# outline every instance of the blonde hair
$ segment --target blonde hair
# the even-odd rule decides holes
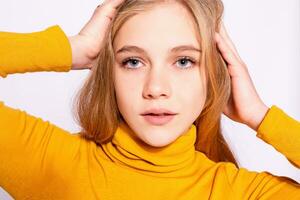
[[[204,107],[200,115],[194,122],[197,128],[197,139],[195,145],[196,150],[203,152],[210,159],[216,162],[226,161],[234,163],[237,167],[236,161],[221,133],[221,117],[222,111],[230,96],[230,79],[224,62],[217,49],[214,39],[214,34],[218,29],[223,12],[223,3],[219,0],[127,0],[119,7],[113,22],[109,28],[104,45],[99,54],[97,65],[93,67],[91,73],[78,94],[75,103],[76,109],[75,118],[82,128],[81,136],[88,140],[92,140],[98,144],[110,142],[114,134],[122,117],[117,106],[113,80],[114,53],[112,44],[118,31],[125,22],[131,17],[139,13],[151,8],[159,3],[172,2],[177,2],[186,7],[193,17],[195,26],[201,39],[200,43],[202,51],[201,58],[201,62],[205,69],[207,80],[207,95]]]

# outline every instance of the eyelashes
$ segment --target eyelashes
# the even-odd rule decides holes
[[[122,62],[122,67],[126,68],[127,69],[133,69],[133,70],[137,68],[135,67],[130,67],[126,66],[129,64],[127,63],[132,63],[133,61],[138,62],[142,62],[140,60],[134,57],[130,57],[128,58],[123,61]]]
[[[125,59],[121,62],[123,68],[131,70],[134,70],[140,68],[140,67],[136,65],[143,62],[138,59],[139,58],[134,57],[130,57]],[[179,57],[176,61],[176,65],[180,60],[181,65],[183,60],[185,64],[186,63],[190,63],[191,64],[186,67],[186,64],[184,67],[178,66],[178,68],[183,69],[189,69],[194,67],[196,63],[196,60],[188,56],[181,56],[183,57]],[[129,66],[129,64],[133,64],[132,63],[136,66]]]

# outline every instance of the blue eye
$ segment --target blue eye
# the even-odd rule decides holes
[[[130,57],[131,58],[128,58],[123,61],[122,62],[122,66],[125,66],[129,64],[127,63],[133,63],[133,68],[131,64],[131,67],[123,67],[126,69],[135,69],[139,67],[135,67],[138,65],[136,64],[140,62],[140,61],[134,58]]]
[[[133,57],[130,57],[122,61],[122,66],[126,69],[133,70],[139,68],[137,64],[141,62],[139,60]],[[181,67],[180,65],[179,68],[184,69],[188,69],[193,67],[196,62],[194,59],[187,57],[183,57],[176,61],[176,63],[180,63]],[[187,63],[190,63],[190,65],[187,65]]]
[[[186,69],[193,67],[193,66],[195,63],[196,62],[192,59],[188,57],[184,57],[180,59],[176,62],[180,62],[179,63],[184,65],[181,66],[184,66],[179,68]],[[185,64],[190,63],[192,64],[190,66]]]

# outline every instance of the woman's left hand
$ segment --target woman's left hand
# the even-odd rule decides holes
[[[222,25],[219,33],[216,33],[215,39],[220,52],[222,56],[226,62],[228,71],[231,78],[231,96],[223,112],[226,116],[235,121],[245,124],[254,130],[257,131],[258,128],[269,108],[266,106],[260,98],[255,88],[250,76],[246,65],[239,56],[237,51],[234,45],[229,37],[223,24]]]

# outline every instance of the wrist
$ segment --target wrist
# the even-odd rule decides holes
[[[68,37],[71,46],[72,52],[72,69],[75,70],[80,69],[84,69],[88,68],[87,66],[91,64],[92,60],[88,55],[88,47],[87,49],[86,44],[83,40],[82,42],[82,37],[79,35],[76,35]]]
[[[249,127],[255,131],[259,130],[258,129],[258,128],[262,122],[266,115],[269,109],[269,107],[262,103],[263,104],[259,105],[257,109],[255,109],[255,111],[253,115],[252,115],[253,117],[248,120],[245,124]]]
[[[77,35],[72,36],[68,37],[71,47],[72,53],[72,69],[79,67],[78,58],[79,54],[78,49],[77,39]]]

